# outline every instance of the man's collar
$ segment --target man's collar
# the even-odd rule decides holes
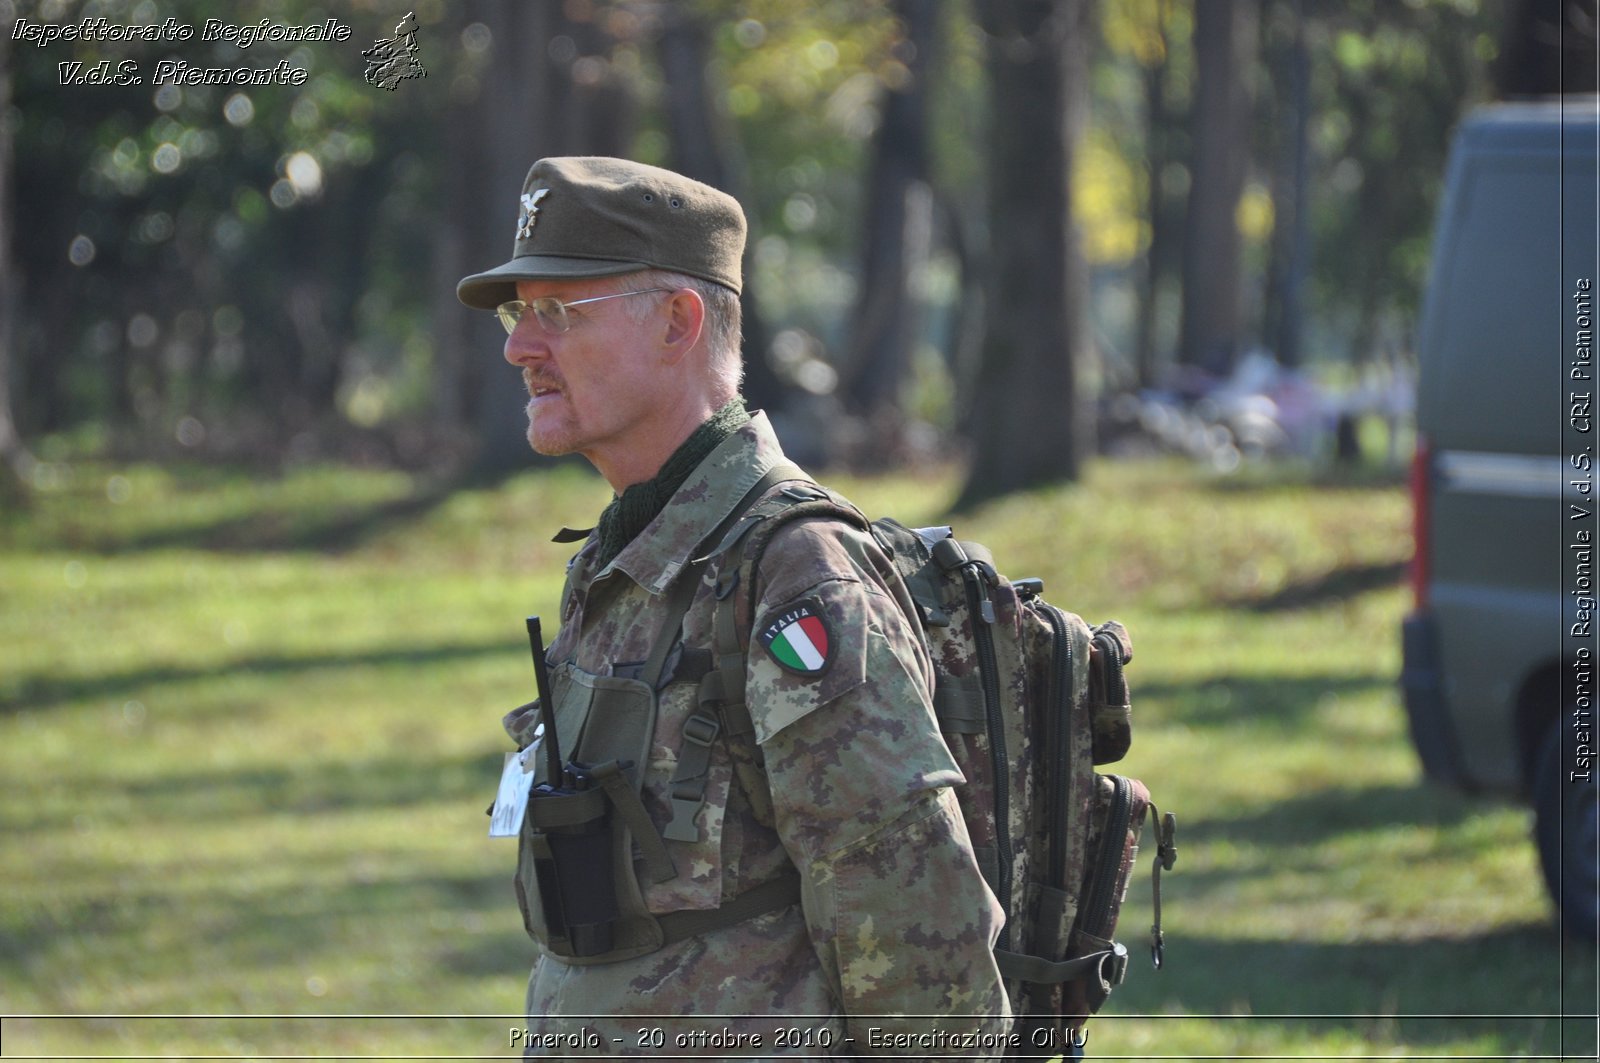
[[[764,412],[753,413],[751,420],[728,437],[697,467],[654,520],[621,551],[600,576],[616,568],[652,594],[661,594],[689,561],[715,544],[704,542],[766,473],[783,458],[781,447]]]

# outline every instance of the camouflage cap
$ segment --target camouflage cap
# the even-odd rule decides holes
[[[557,157],[538,160],[529,171],[520,195],[512,258],[501,266],[460,280],[457,295],[468,306],[488,310],[515,298],[515,282],[521,280],[591,278],[656,268],[691,275],[741,291],[741,263],[747,224],[739,203],[728,194],[665,169],[608,157]]]

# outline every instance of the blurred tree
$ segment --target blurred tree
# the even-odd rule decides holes
[[[1166,293],[1180,282],[1183,218],[1181,198],[1173,192],[1187,183],[1188,128],[1184,119],[1188,99],[1178,99],[1175,74],[1181,75],[1181,85],[1186,90],[1191,79],[1187,66],[1176,72],[1173,67],[1190,60],[1186,50],[1174,46],[1189,36],[1192,14],[1189,5],[1178,0],[1155,0],[1143,34],[1143,45],[1137,52],[1143,77],[1146,196],[1145,208],[1150,235],[1139,278],[1138,306],[1135,330],[1134,364],[1138,385],[1153,388],[1161,377],[1157,353],[1159,307]]]
[[[735,147],[719,103],[726,95],[725,86],[711,84],[719,68],[710,61],[714,45],[711,23],[705,6],[686,4],[664,9],[656,49],[662,71],[662,94],[669,135],[672,169],[728,192],[743,202],[749,197],[741,171],[734,163]],[[759,303],[753,265],[754,251],[760,236],[756,218],[748,218],[750,229],[743,262],[744,284],[741,295],[745,376],[742,391],[753,407],[775,412],[787,406],[789,389],[773,370],[769,357],[771,341]]]
[[[1087,271],[1074,234],[1071,215],[1073,163],[1085,117],[1091,7],[1087,0],[994,0],[978,4],[978,18],[987,38],[991,119],[989,133],[990,232],[986,327],[981,366],[971,387],[973,461],[956,505],[959,509],[1016,490],[1077,478],[1093,432],[1092,407],[1079,380],[1087,351],[1086,325]]]
[[[1194,8],[1195,89],[1192,116],[1193,159],[1184,237],[1182,317],[1179,360],[1222,376],[1230,370],[1242,337],[1242,243],[1237,216],[1251,153],[1251,82],[1254,71],[1257,0],[1201,0]]]
[[[1600,91],[1600,44],[1597,40],[1597,0],[1514,0],[1506,5],[1502,34],[1504,45],[1493,73],[1497,92],[1501,97],[1519,97]]]
[[[491,452],[527,458],[519,383],[495,355],[503,340],[489,315],[474,316],[453,301],[455,279],[488,263],[508,245],[516,194],[528,165],[541,154],[629,152],[637,109],[636,5],[588,2],[531,5],[489,0],[471,7],[418,4],[419,56],[428,74],[388,92],[364,82],[361,49],[393,31],[393,18],[346,12],[351,40],[298,46],[259,41],[247,50],[227,41],[160,44],[64,42],[20,49],[10,66],[16,81],[17,196],[24,209],[14,256],[25,284],[13,381],[28,398],[19,414],[25,434],[109,421],[123,438],[159,439],[275,458],[412,412],[452,428],[458,451],[480,432]],[[153,84],[153,67],[167,57],[195,65],[268,67],[279,58],[309,73],[304,84],[255,87]],[[130,86],[59,85],[57,61],[137,60],[146,81]],[[314,23],[326,16],[314,0],[278,0],[235,13],[242,23],[261,13],[276,23]],[[198,0],[171,0],[160,15],[197,27],[213,12]],[[134,17],[120,7],[90,0],[55,17]],[[424,447],[408,459],[426,459],[428,434],[395,434],[384,446]]]
[[[1270,66],[1272,84],[1277,87],[1262,108],[1266,122],[1274,224],[1266,275],[1263,334],[1268,345],[1283,366],[1301,365],[1304,318],[1304,294],[1309,252],[1310,190],[1309,186],[1310,58],[1306,40],[1304,0],[1268,0],[1262,22],[1264,47]]]
[[[524,5],[511,0],[487,0],[471,7],[454,6],[444,27],[461,41],[462,63],[449,90],[441,133],[445,159],[473,161],[473,165],[445,166],[436,172],[442,203],[433,215],[432,325],[436,342],[432,370],[435,420],[478,446],[480,459],[493,466],[507,466],[529,457],[522,387],[515,370],[498,357],[506,337],[494,317],[465,309],[455,297],[455,284],[463,277],[494,265],[513,248],[517,198],[527,171],[551,137],[546,116],[551,100],[547,81],[539,76],[547,64],[528,61],[545,50],[547,5]]]
[[[455,281],[498,262],[512,250],[517,199],[530,166],[541,157],[585,154],[630,155],[639,110],[637,64],[648,26],[630,7],[579,0],[560,4],[529,4],[511,0],[487,0],[454,13],[468,57],[452,86],[442,132],[449,160],[473,160],[473,164],[437,168],[433,176],[444,185],[444,207],[435,209],[438,257],[433,284],[433,323],[441,342],[434,373],[445,418],[477,439],[477,465],[488,471],[521,467],[534,460],[526,441],[525,395],[519,372],[498,356],[506,338],[492,316],[467,310],[454,299]]]
[[[1320,356],[1364,364],[1381,348],[1399,351],[1409,338],[1426,275],[1433,222],[1452,131],[1465,111],[1490,97],[1489,69],[1496,55],[1504,6],[1475,0],[1419,0],[1401,5],[1381,0],[1348,0],[1337,3],[1307,3],[1304,29],[1311,54],[1309,149],[1318,178],[1311,192],[1309,300],[1320,328]]]
[[[418,0],[418,38],[428,75],[387,93],[363,82],[360,49],[392,31],[394,15],[352,4],[349,45],[111,44],[7,42],[10,214],[0,226],[0,444],[88,426],[82,441],[181,443],[240,453],[304,454],[323,434],[384,446],[379,458],[425,454],[439,433],[406,431],[429,417],[462,449],[481,435],[495,464],[527,462],[520,384],[501,358],[498,325],[455,304],[454,281],[502,257],[526,166],[543,154],[610,151],[678,167],[736,191],[750,214],[748,390],[762,406],[794,384],[825,393],[836,365],[862,409],[891,408],[904,392],[905,355],[920,339],[982,350],[970,363],[955,357],[964,403],[976,458],[972,495],[1075,475],[1090,420],[1084,389],[1087,259],[1111,291],[1137,283],[1139,312],[1126,319],[1138,381],[1151,385],[1177,341],[1179,298],[1189,298],[1186,323],[1240,301],[1190,290],[1221,281],[1216,241],[1236,238],[1243,275],[1267,278],[1264,323],[1254,282],[1228,330],[1235,345],[1256,329],[1292,358],[1293,276],[1305,275],[1306,356],[1362,352],[1404,333],[1425,269],[1428,230],[1450,125],[1485,90],[1488,64],[1531,70],[1513,56],[1520,0],[1127,0],[986,0],[969,8],[924,0],[694,0],[572,0],[543,4]],[[60,86],[57,62],[127,58],[224,66],[267,66],[281,57],[311,74],[302,86]],[[1195,70],[1199,52],[1233,84],[1259,82],[1255,155],[1247,131],[1204,164],[1190,137],[1219,112]],[[1247,161],[1271,178],[1223,206],[1188,211],[1221,234],[1190,241],[1190,284],[1178,289],[1184,195],[1205,198],[1201,172]],[[319,0],[257,0],[231,17],[297,23],[325,17]],[[36,4],[41,18],[134,17],[114,0]],[[1260,62],[1217,59],[1261,4]],[[927,328],[909,319],[906,276],[925,268],[931,285]],[[160,15],[196,25],[215,12],[198,0],[163,0]],[[763,391],[767,349],[805,352],[804,375],[785,361]],[[1104,13],[1103,61],[1088,64],[1092,12]],[[1594,0],[1562,6],[1569,42]],[[1082,109],[1092,87],[1099,123],[1087,128]],[[992,150],[973,150],[974,129],[986,127]],[[7,387],[17,432],[3,430]]]
[[[861,264],[847,356],[844,398],[851,409],[867,418],[869,439],[865,453],[881,464],[893,463],[903,450],[904,423],[900,396],[922,328],[918,297],[910,285],[915,271],[925,268],[931,249],[932,211],[930,138],[929,131],[930,81],[936,68],[935,46],[939,36],[937,0],[892,0],[900,35],[892,44],[882,80],[882,102],[869,165],[861,231]]]
[[[249,52],[230,42],[107,43],[79,41],[21,48],[12,54],[19,218],[15,257],[26,290],[19,324],[24,431],[43,432],[108,420],[129,432],[195,445],[205,435],[242,453],[265,445],[279,453],[304,429],[343,417],[337,405],[360,334],[402,338],[407,319],[380,316],[372,328],[368,254],[376,241],[413,252],[394,259],[413,288],[426,256],[406,246],[416,170],[418,94],[384,93],[360,82],[360,48],[393,25],[356,23],[348,48],[256,42]],[[154,83],[155,64],[171,58],[198,66],[269,68],[278,60],[307,72],[305,83],[256,87]],[[62,85],[58,62],[137,61],[143,82],[125,85]],[[201,25],[210,9],[194,0],[174,0],[161,11],[180,25]],[[284,1],[271,9],[274,22],[321,22],[314,4]],[[91,2],[75,10],[48,8],[61,18],[131,17],[122,7]]]
[[[706,9],[716,16],[712,63],[725,90],[724,101],[741,152],[743,204],[755,235],[753,265],[764,317],[783,324],[790,340],[800,338],[824,357],[845,348],[849,307],[854,297],[853,277],[843,266],[860,248],[866,161],[878,118],[879,65],[889,53],[895,22],[884,0],[826,0],[798,5],[788,0],[716,0]],[[811,390],[829,391],[825,373],[805,382]],[[794,368],[780,358],[779,373],[790,380]]]
[[[430,227],[433,266],[428,284],[434,348],[430,371],[432,418],[445,432],[469,434],[477,416],[486,371],[494,365],[493,353],[504,344],[504,332],[493,317],[468,313],[454,294],[457,281],[492,264],[497,249],[510,248],[513,212],[507,205],[526,173],[527,151],[519,137],[505,136],[505,130],[532,130],[536,95],[528,81],[532,65],[515,61],[509,39],[516,31],[517,5],[508,0],[486,0],[478,5],[452,5],[440,28],[450,38],[460,42],[460,65],[447,92],[442,119],[442,157],[454,160],[474,159],[477,164],[446,166],[437,175],[441,206],[432,215]],[[484,107],[484,82],[497,86],[503,76],[512,79],[497,108]]]
[[[965,436],[971,406],[956,395],[958,381],[974,379],[981,357],[984,321],[982,245],[987,241],[987,211],[978,207],[988,201],[987,156],[979,147],[989,120],[986,63],[987,42],[970,3],[941,3],[937,21],[939,36],[933,47],[939,66],[929,81],[928,145],[933,195],[933,229],[930,255],[924,271],[928,336],[942,357],[945,393],[913,384],[913,395],[925,408],[911,412]],[[913,382],[919,370],[913,363]]]
[[[11,116],[12,65],[10,60],[11,38],[16,15],[9,4],[0,4],[0,499],[15,504],[27,499],[28,470],[33,462],[16,427],[10,386],[18,306],[15,294],[16,276],[11,253],[12,229],[15,207],[12,194],[13,149],[13,124]]]

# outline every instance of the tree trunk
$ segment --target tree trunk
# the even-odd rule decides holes
[[[496,117],[505,107],[516,124],[531,120],[524,90],[509,94],[498,107],[490,108],[484,97],[498,71],[486,57],[471,79],[461,78],[441,119],[442,158],[458,160],[479,159],[483,165],[451,165],[438,169],[442,201],[456,209],[438,212],[432,221],[433,273],[433,333],[436,345],[432,365],[432,421],[447,436],[471,439],[485,370],[498,360],[498,345],[505,335],[492,316],[467,309],[454,294],[458,280],[495,264],[497,254],[512,246],[512,198],[521,189],[515,166],[528,149],[523,144],[502,144],[493,135],[491,114]],[[461,7],[452,7],[443,28],[453,37],[458,37],[467,24],[480,19],[492,26],[491,58],[513,47],[505,0],[488,0],[492,6],[468,16]],[[504,401],[514,405],[514,393]]]
[[[1596,0],[1518,0],[1506,4],[1502,49],[1493,75],[1498,93],[1503,99],[1569,93],[1595,93],[1600,75],[1597,71]]]
[[[1192,125],[1194,156],[1185,239],[1180,360],[1222,376],[1232,368],[1241,340],[1242,306],[1242,242],[1235,217],[1243,189],[1250,144],[1248,77],[1255,33],[1255,0],[1203,0],[1194,5],[1196,85]]]
[[[1016,490],[1076,479],[1092,432],[1092,413],[1080,387],[1078,367],[1086,352],[1086,267],[1071,225],[1071,175],[1086,86],[1088,0],[997,0],[979,5],[979,15],[989,36],[987,62],[991,80],[990,223],[988,322],[979,376],[973,383],[973,463],[956,507],[961,508]]]
[[[470,367],[475,358],[487,357],[487,351],[474,349],[474,316],[455,297],[455,284],[462,278],[483,268],[495,245],[490,234],[484,234],[481,249],[469,238],[478,229],[465,217],[466,205],[479,201],[470,197],[492,195],[493,190],[480,188],[482,176],[474,166],[444,166],[438,176],[442,202],[456,205],[457,210],[437,212],[431,223],[431,317],[435,347],[431,364],[430,418],[434,427],[451,435],[463,429],[469,421]],[[472,113],[482,106],[481,81],[476,92],[452,93],[440,129],[442,158],[465,159],[486,146],[472,141]],[[463,20],[460,8],[453,8],[443,25],[452,36],[460,36]],[[487,257],[473,258],[475,250]]]
[[[1287,0],[1278,4],[1278,12],[1288,38],[1273,62],[1279,87],[1276,128],[1284,132],[1276,154],[1272,184],[1274,220],[1268,267],[1263,332],[1281,365],[1298,366],[1302,359],[1303,299],[1309,253],[1309,55],[1305,37],[1303,0]]]
[[[724,191],[743,201],[744,184],[732,159],[731,139],[723,128],[717,108],[717,95],[709,84],[711,44],[709,26],[697,7],[683,5],[663,9],[664,26],[657,42],[657,54],[663,72],[664,102],[671,149],[671,164],[679,173]],[[770,336],[757,304],[753,279],[753,259],[757,236],[754,219],[747,216],[751,226],[743,260],[744,283],[740,300],[743,332],[744,394],[752,406],[772,412],[787,407],[789,390],[772,368],[768,355]]]
[[[976,379],[981,363],[985,314],[982,289],[984,270],[981,254],[973,246],[978,242],[975,232],[984,222],[968,215],[965,197],[953,195],[947,189],[935,196],[935,215],[939,225],[939,238],[955,260],[957,277],[956,290],[961,293],[950,313],[947,329],[950,340],[946,355],[946,367],[953,380],[968,381]],[[965,438],[972,437],[971,404],[960,404],[955,411],[956,417],[955,432]]]
[[[1175,163],[1174,143],[1178,120],[1167,100],[1167,64],[1164,58],[1143,70],[1147,180],[1146,208],[1150,229],[1150,240],[1142,266],[1134,342],[1134,358],[1138,387],[1149,388],[1157,384],[1161,371],[1157,351],[1161,303],[1175,269],[1176,237],[1179,233],[1163,180],[1169,166]],[[1165,56],[1171,52],[1166,30],[1170,4],[1157,4],[1156,18]]]
[[[915,271],[928,259],[932,218],[928,113],[928,89],[937,38],[937,5],[935,0],[896,0],[893,6],[905,34],[895,50],[907,73],[902,83],[884,85],[881,119],[874,140],[862,222],[863,248],[858,295],[854,311],[843,398],[848,407],[874,421],[889,438],[874,438],[871,451],[887,457],[897,452],[901,430],[901,389],[908,372],[920,329],[919,305],[911,282]]]
[[[28,470],[33,461],[24,446],[15,422],[10,388],[13,347],[17,337],[16,316],[18,305],[16,294],[17,275],[11,252],[11,228],[14,215],[12,188],[13,165],[11,104],[10,25],[6,25],[0,36],[0,499],[18,505],[28,498]]]
[[[475,12],[494,35],[483,83],[493,95],[494,106],[475,108],[484,125],[474,131],[472,157],[483,159],[477,193],[462,201],[474,236],[466,244],[472,272],[504,260],[512,247],[517,198],[529,167],[540,157],[583,154],[615,154],[626,150],[635,108],[630,93],[611,71],[609,38],[600,24],[573,20],[563,5],[495,0],[486,12]],[[469,355],[479,407],[477,424],[481,437],[480,465],[487,470],[521,467],[531,463],[521,374],[499,356],[506,337],[488,314],[478,314],[469,334],[474,354]]]

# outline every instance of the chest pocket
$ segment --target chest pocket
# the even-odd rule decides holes
[[[656,951],[666,939],[660,923],[645,907],[639,878],[661,883],[676,877],[676,869],[639,796],[652,736],[656,700],[650,687],[640,680],[590,675],[568,664],[552,671],[556,728],[566,769],[560,779],[549,779],[545,755],[539,756],[520,838],[516,889],[527,932],[549,952],[572,964],[612,962]],[[633,859],[636,843],[641,855],[638,870]]]

